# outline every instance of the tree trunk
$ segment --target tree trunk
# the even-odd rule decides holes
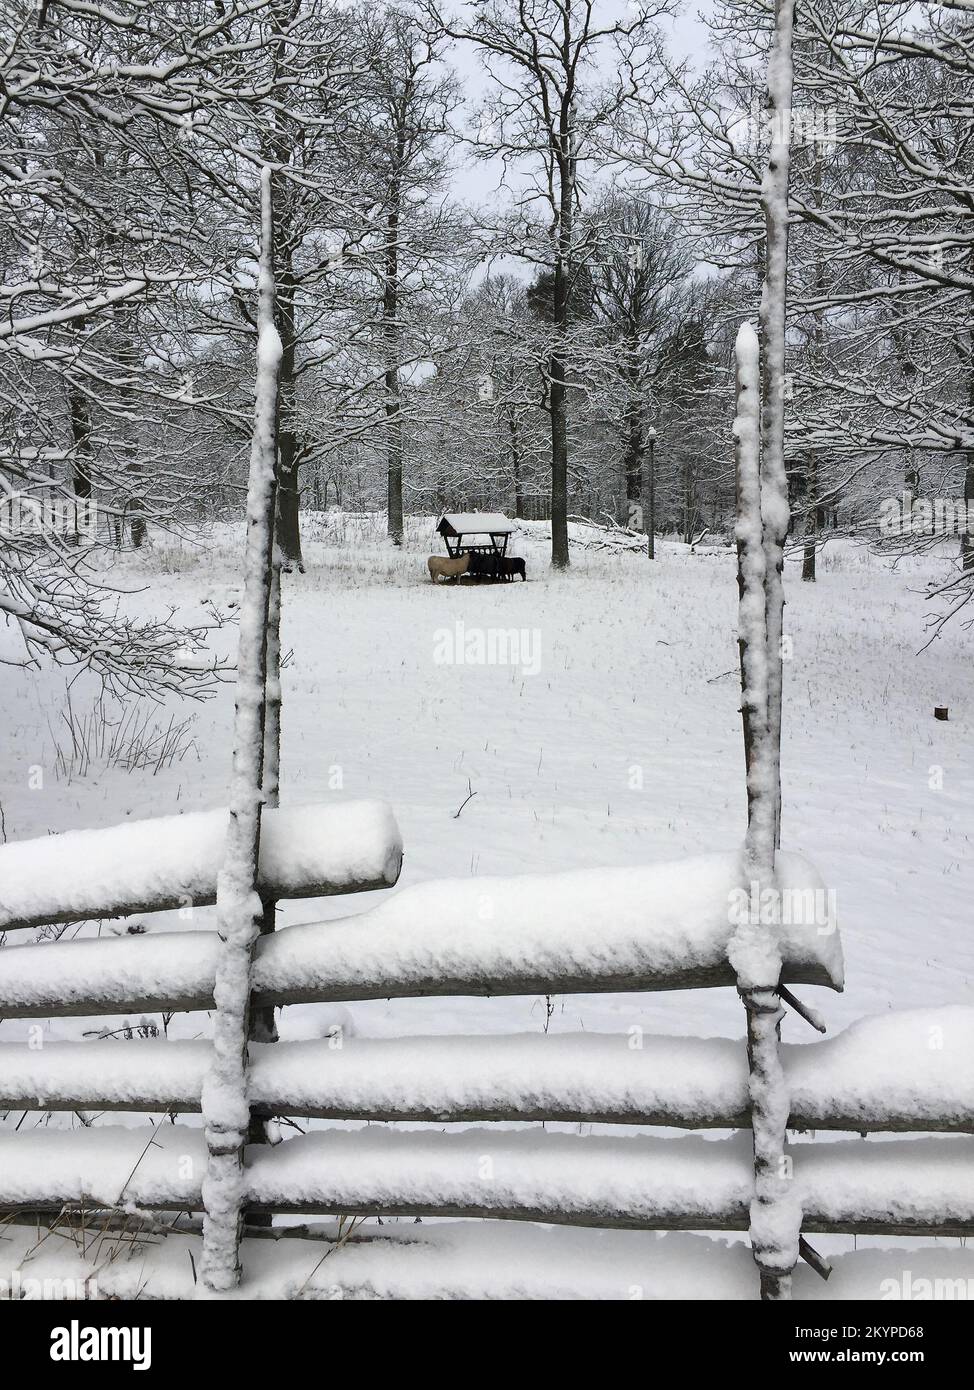
[[[974,452],[968,451],[963,494],[967,507],[967,523],[974,523]],[[962,570],[968,572],[974,570],[974,536],[966,526],[961,535],[960,554]],[[968,337],[968,406],[974,409],[974,330]],[[974,314],[974,295],[972,298],[972,314]]]
[[[553,352],[549,358],[551,434],[551,526],[552,542],[551,563],[554,568],[567,568],[570,562],[567,524],[568,502],[567,478],[568,473],[567,414],[564,356]]]
[[[817,527],[815,510],[810,511],[806,520],[806,532],[803,550],[803,559],[801,579],[805,582],[816,582]]]
[[[300,488],[299,467],[301,450],[295,427],[296,350],[295,280],[291,265],[290,250],[286,246],[282,253],[283,264],[277,278],[277,320],[282,342],[280,386],[281,420],[278,438],[278,537],[281,563],[286,570],[304,571],[300,529]],[[278,246],[284,241],[283,229],[278,229]]]
[[[394,369],[386,374],[386,414],[388,434],[387,483],[388,535],[395,545],[401,545],[404,537],[403,475],[403,453],[401,407],[399,395],[398,371]]]
[[[809,495],[814,503],[818,488],[818,475],[815,457],[811,456],[806,473],[806,516],[802,571],[801,577],[803,582],[816,582],[816,565],[817,539],[821,509],[815,505],[807,505]]]
[[[655,431],[649,438],[647,477],[647,511],[646,518],[647,550],[648,558],[655,559],[655,539],[656,519],[655,496]]]
[[[823,509],[816,502],[819,487],[818,462],[815,453],[810,454],[806,475],[806,512],[805,541],[803,549],[802,582],[816,582],[817,540],[818,532],[824,525]],[[823,206],[823,160],[821,150],[816,148],[813,158],[812,181],[814,204],[820,210]],[[818,309],[814,312],[813,345],[812,361],[817,370],[824,354],[824,331],[822,310]],[[827,290],[826,269],[822,255],[817,255],[815,265],[815,284],[816,296],[820,299],[825,297]],[[807,506],[810,498],[813,505]]]
[[[645,530],[645,518],[643,514],[643,463],[645,447],[644,415],[640,376],[638,339],[628,334],[620,348],[624,352],[626,401],[623,419],[623,469],[626,515],[624,525]]]
[[[387,241],[384,272],[383,299],[383,331],[385,344],[386,366],[384,381],[387,440],[387,501],[388,535],[395,545],[402,545],[404,534],[403,482],[403,434],[399,372],[400,334],[398,319],[399,305],[399,238],[401,191],[399,180],[394,178],[391,190],[391,205],[387,220]],[[405,132],[400,130],[397,143],[397,156],[400,164],[404,156]]]
[[[691,455],[687,452],[684,457],[682,488],[683,498],[684,541],[688,544],[693,542],[696,519],[695,488],[695,480]]]
[[[551,442],[551,532],[552,540],[551,563],[555,569],[567,568],[570,562],[568,532],[568,428],[566,342],[570,316],[570,284],[572,245],[574,178],[575,167],[572,151],[571,108],[567,95],[562,104],[560,128],[554,141],[559,183],[559,202],[555,246],[553,288],[553,315],[555,343],[549,358]]]
[[[645,447],[641,403],[638,399],[632,398],[626,413],[627,423],[623,464],[625,489],[628,517],[628,525],[632,526],[639,515],[642,506],[643,486],[643,461]],[[640,529],[645,527],[645,518],[640,518]]]
[[[127,477],[126,482],[125,515],[128,520],[130,538],[134,548],[141,548],[147,534],[147,525],[143,493],[142,466],[139,456],[141,446],[138,427],[132,422],[123,438],[120,450],[128,459],[125,470]],[[129,315],[124,312],[117,312],[114,316],[115,335],[118,341],[117,354],[120,362],[124,364],[129,375],[136,376],[140,365],[140,355],[135,345],[134,332],[128,329]],[[123,386],[119,392],[126,407],[131,399],[131,391]],[[124,541],[124,527],[119,546]]]
[[[514,495],[514,514],[516,519],[522,519],[524,515],[524,499],[521,466],[519,432],[516,416],[513,407],[508,414],[508,423],[510,442],[512,476]]]
[[[70,540],[74,545],[80,542],[81,528],[79,517],[91,507],[92,486],[92,474],[91,419],[87,398],[79,388],[69,384],[68,397],[71,430],[75,453],[73,475],[73,488],[76,499],[75,528]]]
[[[143,504],[137,492],[131,500],[130,505],[131,520],[130,525],[130,535],[134,549],[141,548],[147,533],[147,525],[143,510]],[[132,472],[137,474],[138,470],[133,464]]]

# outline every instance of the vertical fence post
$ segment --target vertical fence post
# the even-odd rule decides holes
[[[207,1147],[207,1164],[202,1186],[204,1221],[200,1277],[202,1294],[231,1290],[240,1280],[240,1232],[244,1191],[243,1155],[250,1119],[247,1097],[247,1045],[250,1028],[251,965],[253,948],[263,922],[264,908],[257,891],[261,812],[264,795],[264,752],[266,725],[267,635],[273,584],[273,562],[276,507],[277,403],[282,344],[274,322],[273,217],[271,171],[266,165],[261,172],[261,243],[259,268],[256,402],[248,484],[244,592],[240,619],[230,811],[224,861],[217,884],[217,912],[221,949],[216,969],[213,1060],[204,1082],[201,1106]]]
[[[738,569],[739,615],[739,643],[742,690],[742,713],[747,784],[748,828],[754,824],[756,795],[751,775],[755,748],[767,734],[767,631],[765,577],[766,565],[761,514],[760,447],[760,380],[758,339],[750,322],[739,329],[735,344],[736,413],[734,423],[736,487],[736,538]]]
[[[265,714],[262,783],[264,807],[273,809],[279,806],[281,715],[280,648],[281,576],[281,558],[279,545],[274,541],[266,639]],[[248,1035],[249,1041],[264,1044],[278,1042],[274,1005],[251,1007]],[[251,1107],[247,1139],[250,1144],[268,1143],[267,1125],[270,1117],[265,1108]],[[273,898],[264,898],[260,935],[272,934],[276,927],[277,900]],[[243,1219],[246,1224],[261,1227],[273,1225],[273,1214],[269,1212],[245,1212]]]
[[[758,339],[751,325],[744,324],[736,340],[737,412],[734,426],[737,482],[737,531],[742,705],[748,797],[748,825],[743,859],[749,902],[765,903],[765,890],[775,885],[779,726],[773,726],[769,716],[769,693],[781,651],[770,644],[767,619],[768,565],[762,511],[762,478],[760,460],[760,388]],[[777,932],[781,911],[775,911],[767,921],[762,913],[738,923],[728,950],[746,1012],[755,1187],[750,1216],[751,1243],[764,1299],[779,1300],[790,1298],[792,1269],[798,1257],[801,1212],[791,1185],[785,1142],[790,1103],[779,1053],[778,1031],[782,1010],[777,990],[782,970]]]
[[[282,702],[280,648],[281,590],[281,551],[275,537],[272,556],[266,639],[265,682],[265,715],[262,774],[263,807],[273,809],[280,805],[281,719]],[[274,1007],[253,1008],[250,1039],[261,1042],[277,1041]],[[275,931],[277,903],[275,898],[264,898],[261,936]]]
[[[789,159],[792,117],[794,0],[775,0],[775,29],[768,70],[768,105],[771,128],[770,152],[760,191],[766,231],[765,271],[760,308],[761,350],[751,325],[743,325],[736,342],[737,396],[736,440],[742,701],[748,793],[748,825],[743,856],[749,903],[775,903],[768,919],[762,910],[738,924],[728,950],[746,1012],[755,1187],[750,1216],[750,1238],[764,1300],[783,1300],[791,1297],[791,1272],[798,1258],[802,1215],[785,1151],[789,1098],[779,1053],[781,959],[778,938],[781,919],[774,860],[780,840],[781,797],[780,760],[782,691],[783,559],[789,512],[784,450],[785,348],[788,242]]]

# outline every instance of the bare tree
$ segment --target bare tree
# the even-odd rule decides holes
[[[219,103],[253,103],[254,89],[239,74],[253,13],[226,9],[216,23],[198,7],[93,11],[15,6],[5,13],[0,174],[5,186],[0,234],[10,272],[1,291],[7,307],[0,336],[0,405],[9,426],[2,462],[2,488],[10,505],[41,504],[68,489],[87,516],[105,513],[119,538],[128,517],[134,543],[142,543],[150,516],[174,521],[197,491],[199,464],[173,445],[187,406],[160,373],[154,344],[170,336],[180,296],[212,274],[212,257],[197,232],[194,198],[164,159],[167,135],[175,142],[185,114],[205,91]],[[167,621],[145,624],[124,618],[117,593],[92,569],[92,546],[66,548],[55,529],[29,536],[13,525],[0,548],[0,606],[20,627],[29,661],[42,656],[90,668],[124,689],[173,688],[201,694],[209,681],[199,633],[180,633]]]
[[[388,535],[395,545],[402,544],[404,521],[403,486],[404,419],[402,374],[406,364],[418,356],[410,330],[444,259],[449,260],[458,220],[440,200],[449,171],[450,116],[459,99],[455,79],[443,66],[443,43],[402,10],[395,8],[363,11],[358,28],[370,64],[360,146],[364,179],[372,203],[371,214],[376,231],[368,241],[378,293],[379,345],[383,374],[383,435],[386,458]]]
[[[552,565],[561,569],[569,564],[568,528],[569,434],[569,356],[574,284],[580,268],[580,248],[575,219],[584,193],[583,167],[595,156],[596,135],[619,113],[640,83],[651,85],[655,49],[652,20],[668,10],[668,0],[639,8],[630,20],[600,25],[593,0],[492,0],[478,7],[471,23],[445,18],[436,0],[429,0],[428,11],[446,35],[476,45],[491,80],[491,94],[482,116],[476,149],[488,157],[499,157],[521,183],[515,198],[516,210],[500,238],[506,247],[541,267],[550,277],[551,340],[546,365],[551,448]],[[602,74],[611,66],[619,75],[607,82]],[[535,209],[544,208],[544,220],[540,222]]]

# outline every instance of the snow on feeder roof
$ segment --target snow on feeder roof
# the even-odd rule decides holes
[[[496,513],[465,513],[445,514],[439,522],[436,529],[438,533],[444,536],[456,536],[476,534],[492,535],[512,533],[515,528],[514,523],[502,513]]]

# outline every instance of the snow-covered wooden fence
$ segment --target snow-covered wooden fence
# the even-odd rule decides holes
[[[746,1231],[754,1188],[753,1158],[746,1132],[724,1137],[593,1136],[496,1127],[535,1120],[746,1131],[751,1115],[746,1047],[728,1040],[651,1036],[634,1026],[616,1035],[550,1034],[250,1043],[248,1102],[266,1115],[345,1121],[474,1122],[462,1133],[340,1126],[246,1149],[242,1197],[250,1213],[486,1218],[605,1228]],[[737,856],[717,855],[642,868],[436,882],[408,887],[353,917],[283,929],[258,941],[252,979],[258,1004],[431,995],[634,992],[733,985],[728,961]],[[792,1129],[942,1133],[922,1139],[799,1141],[790,1149],[803,1232],[963,1235],[974,1231],[974,1178],[966,1137],[974,1126],[974,1009],[917,1010],[863,1021],[832,1040],[782,1048]],[[26,1129],[0,1134],[0,1209],[10,1212],[202,1211],[206,1149],[202,1129],[168,1122],[147,1128],[101,1124],[74,1130]],[[6,947],[0,954],[0,1016],[25,1018],[209,1008],[220,944],[216,932],[199,930]],[[23,1110],[111,1110],[169,1115],[199,1112],[213,1047],[206,1041],[133,1040],[43,1044],[25,1027],[23,1041],[0,1045],[0,1107]],[[320,841],[317,863],[302,838],[302,872],[286,864],[266,887],[343,882],[346,890],[395,881],[401,850],[392,818],[376,807],[347,808],[372,835],[343,861],[336,842]],[[815,913],[782,929],[783,982],[842,988],[842,959],[835,923]],[[776,859],[779,882],[796,902],[821,903],[820,880],[802,857],[783,853]],[[72,912],[56,887],[30,903],[31,917],[58,904],[62,921]],[[12,861],[25,862],[49,840],[7,847]],[[308,823],[331,824],[336,812],[311,811]],[[160,880],[144,907],[168,899]],[[127,896],[105,881],[107,905]]]

